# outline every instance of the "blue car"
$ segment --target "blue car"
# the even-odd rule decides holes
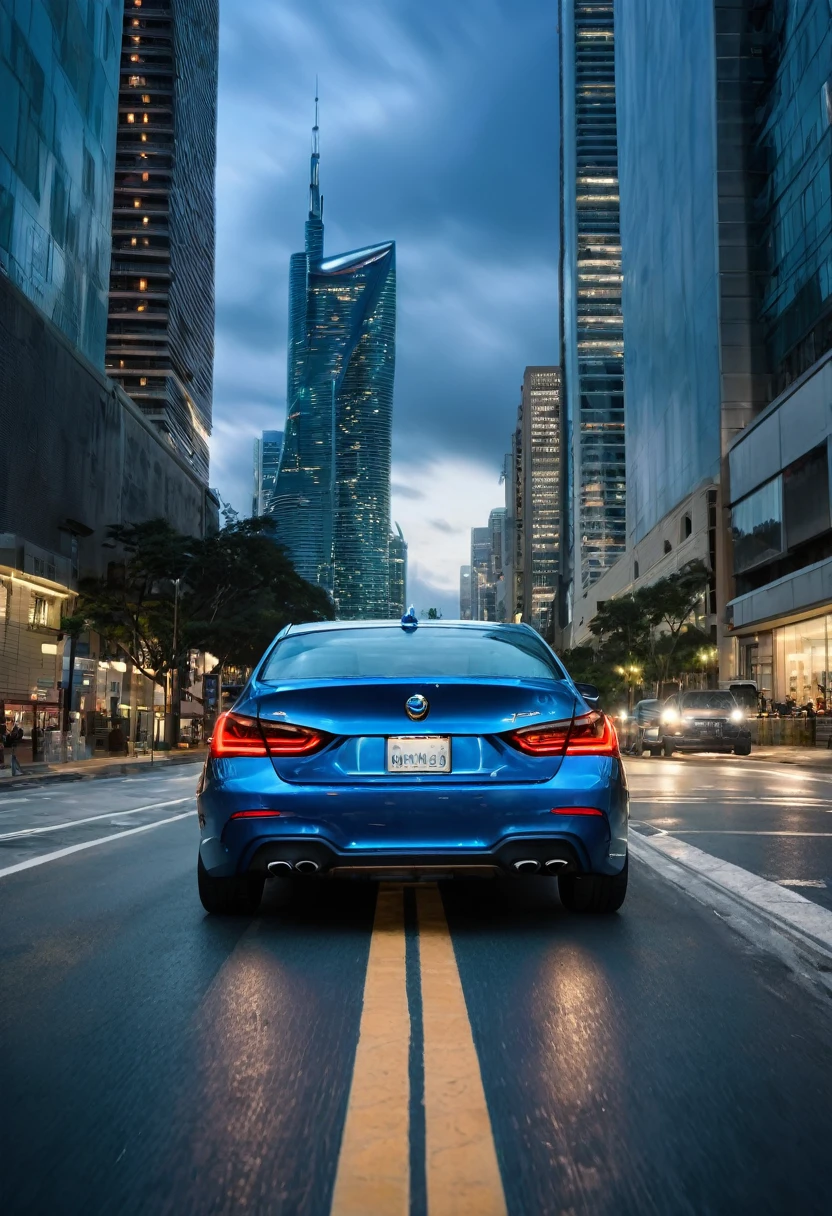
[[[625,900],[628,871],[628,794],[614,727],[594,703],[595,689],[575,684],[547,644],[528,625],[437,621],[419,623],[409,614],[401,622],[329,622],[287,627],[278,635],[233,707],[218,719],[198,791],[200,899],[208,913],[250,913],[257,909],[267,874],[308,879],[345,875],[381,879],[444,878],[480,874],[556,876],[562,903],[572,911],[615,912]]]

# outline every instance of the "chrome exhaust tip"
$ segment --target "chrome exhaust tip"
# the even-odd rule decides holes
[[[555,870],[560,867],[567,866],[568,862],[563,859],[550,859],[545,862],[545,868],[548,870]]]
[[[529,873],[538,871],[540,867],[540,862],[534,859],[522,859],[513,863],[513,867],[516,872]]]
[[[295,870],[300,873],[305,874],[311,874],[316,873],[319,869],[319,865],[316,861],[309,859],[303,859],[295,863]]]
[[[274,875],[284,875],[291,872],[292,866],[290,862],[285,860],[276,860],[268,863],[267,867],[268,873]]]

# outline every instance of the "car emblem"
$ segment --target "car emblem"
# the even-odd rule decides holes
[[[429,709],[429,704],[426,698],[420,694],[416,694],[408,698],[405,704],[405,710],[409,718],[415,721],[420,720],[426,717]]]

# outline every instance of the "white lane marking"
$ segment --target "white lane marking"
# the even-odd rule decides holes
[[[0,869],[0,878],[24,871],[70,855],[120,839],[153,829],[185,818],[196,814],[196,810],[192,810],[155,822],[68,847]]]
[[[832,807],[828,799],[813,799],[809,797],[780,797],[782,798],[715,796],[710,797],[680,793],[676,795],[660,794],[649,797],[630,798],[631,804],[643,806],[656,805],[674,805],[683,806],[687,805],[740,806],[768,806],[798,809],[821,809],[827,813],[832,812]]]
[[[659,834],[666,835],[680,836],[694,834],[711,835],[731,835],[772,836],[827,838],[832,837],[832,832],[822,832],[779,830],[702,829],[686,829],[674,827],[670,830],[656,829]]]
[[[824,880],[801,879],[777,879],[776,882],[778,886],[797,888],[807,888],[826,889],[827,884]]]
[[[189,798],[180,798],[172,800],[141,806],[124,810],[117,810],[104,814],[82,818],[57,824],[18,830],[13,832],[0,834],[0,840],[12,839],[51,832],[89,823],[154,809],[159,809],[189,801]]]

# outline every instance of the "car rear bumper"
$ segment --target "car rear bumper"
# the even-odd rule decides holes
[[[574,872],[614,874],[623,868],[627,851],[628,801],[620,760],[603,757],[566,759],[555,778],[543,783],[478,785],[397,782],[339,788],[290,785],[279,780],[272,765],[256,759],[208,764],[198,795],[201,834],[200,853],[205,870],[216,877],[267,868],[270,862],[314,860],[318,873],[361,873],[375,878],[390,872],[485,870],[515,874],[515,861],[538,861],[539,870],[529,866],[526,872],[555,873],[568,867]],[[570,807],[594,807],[600,814],[569,814]],[[236,812],[261,811],[257,818],[231,818]],[[546,868],[546,861],[567,863]]]

